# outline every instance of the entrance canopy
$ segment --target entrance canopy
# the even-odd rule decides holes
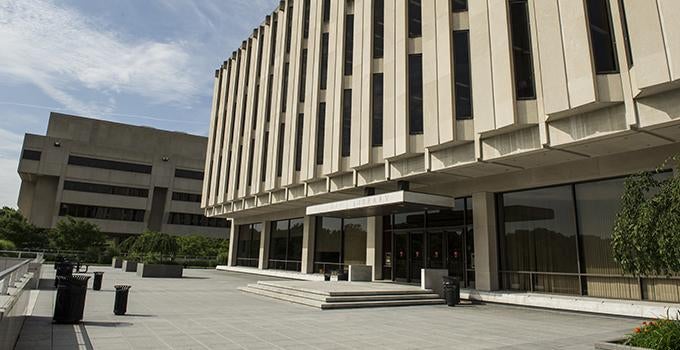
[[[311,216],[323,216],[345,218],[351,218],[373,216],[382,216],[396,213],[409,212],[437,209],[450,209],[454,207],[455,199],[451,197],[407,191],[397,191],[386,193],[373,195],[327,203],[309,206],[306,209],[306,215]]]

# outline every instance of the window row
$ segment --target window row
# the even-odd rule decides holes
[[[184,213],[170,212],[169,214],[167,223],[175,225],[198,226],[204,227],[225,228],[229,227],[229,221],[225,219],[219,218],[209,218],[205,216],[197,214]]]
[[[190,193],[182,192],[173,192],[172,195],[172,200],[177,201],[191,202],[200,203],[202,198],[201,194]]]
[[[335,272],[342,274],[346,273],[349,265],[355,264],[362,265],[366,264],[367,218],[346,219],[323,217],[317,217],[316,220],[314,269],[314,273],[328,274]]]
[[[203,180],[204,176],[204,172],[200,171],[181,169],[176,169],[175,172],[175,177],[180,178],[192,179],[199,180]]]
[[[68,164],[72,165],[103,169],[147,174],[151,174],[152,169],[151,165],[109,160],[87,157],[70,155],[68,159]]]
[[[137,209],[120,208],[96,206],[65,203],[61,203],[59,212],[59,216],[69,216],[79,218],[86,218],[106,220],[140,222],[144,222],[145,210]]]
[[[129,187],[101,184],[71,181],[65,180],[63,188],[65,190],[105,194],[135,197],[141,197],[146,198],[149,194],[149,189]]]
[[[650,299],[680,302],[680,280],[668,279],[664,283],[675,287],[665,290],[651,286],[653,279],[639,281],[635,276],[626,275],[614,260],[611,247],[613,227],[616,219],[624,189],[625,178],[612,179],[499,194],[498,202],[501,285],[505,289],[628,299]],[[670,176],[670,173],[661,173],[660,177]]]
[[[41,151],[38,151],[25,149],[22,153],[22,159],[31,160],[40,161],[41,157]]]

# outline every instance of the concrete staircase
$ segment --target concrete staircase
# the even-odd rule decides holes
[[[342,282],[325,282],[325,288],[313,288],[298,285],[264,281],[260,281],[238,289],[242,291],[258,295],[323,309],[334,309],[380,307],[426,305],[444,304],[445,300],[431,290],[425,290],[415,287],[407,289],[382,288],[358,288],[354,290],[350,288],[343,288],[339,290],[334,290],[329,283],[344,283]],[[347,282],[342,286],[347,287]]]

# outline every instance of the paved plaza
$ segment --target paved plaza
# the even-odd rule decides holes
[[[627,332],[639,322],[633,319],[531,309],[497,305],[468,305],[452,308],[442,305],[368,309],[322,310],[239,292],[236,288],[265,279],[261,276],[211,270],[186,270],[184,279],[141,279],[134,274],[103,267],[90,270],[105,271],[102,291],[88,290],[84,320],[81,325],[51,325],[51,319],[55,293],[48,280],[43,281],[32,315],[26,322],[16,349],[304,349],[592,349],[594,342],[614,338]],[[126,316],[113,316],[114,284],[128,284],[132,287]],[[43,279],[53,278],[52,266],[44,266]]]

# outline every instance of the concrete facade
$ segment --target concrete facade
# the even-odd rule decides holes
[[[394,191],[406,181],[411,191],[458,198],[471,196],[473,205],[476,289],[488,291],[499,289],[498,232],[496,197],[499,193],[616,177],[653,169],[680,150],[680,55],[676,55],[680,24],[668,19],[680,10],[674,1],[564,1],[552,0],[504,1],[469,1],[464,9],[454,8],[454,1],[422,1],[419,9],[421,34],[409,35],[413,8],[408,1],[289,1],[284,1],[216,71],[202,206],[208,216],[231,218],[234,225],[262,222],[266,228],[274,220],[305,217],[301,273],[313,271],[315,219],[305,214],[308,206]],[[471,115],[457,115],[458,95],[464,93],[465,81],[456,77],[457,63],[453,53],[458,33],[467,33]],[[422,55],[422,131],[413,132],[409,62],[412,55]],[[368,217],[367,265],[382,266],[382,217]],[[607,24],[611,49],[609,57],[598,51],[603,45],[594,28]],[[375,74],[382,74],[382,101],[374,100]],[[521,62],[528,64],[531,94],[522,77]],[[351,106],[350,125],[343,125],[344,105]],[[352,21],[352,47],[347,46],[347,24]],[[237,229],[233,228],[231,254],[236,254]],[[375,55],[376,40],[383,40],[382,55]],[[374,123],[376,106],[381,107],[381,124]],[[598,23],[592,4],[603,5]],[[524,27],[528,38],[522,43],[515,41]],[[268,248],[269,234],[262,234],[260,245]],[[343,151],[343,136],[349,139],[349,155]],[[381,143],[374,142],[377,127],[382,128]],[[527,19],[519,24],[516,5]],[[380,269],[374,268],[373,279],[383,279]],[[344,91],[351,89],[351,101],[344,101]]]
[[[55,113],[51,113],[46,136],[26,134],[18,170],[22,180],[18,204],[20,211],[37,227],[53,228],[66,214],[96,223],[102,231],[115,238],[141,233],[147,229],[178,235],[200,234],[227,239],[228,223],[207,218],[191,221],[177,214],[189,214],[196,219],[203,216],[200,206],[201,178],[207,139],[203,137]],[[224,227],[217,227],[214,222],[219,222]],[[212,226],[200,226],[207,223]]]

